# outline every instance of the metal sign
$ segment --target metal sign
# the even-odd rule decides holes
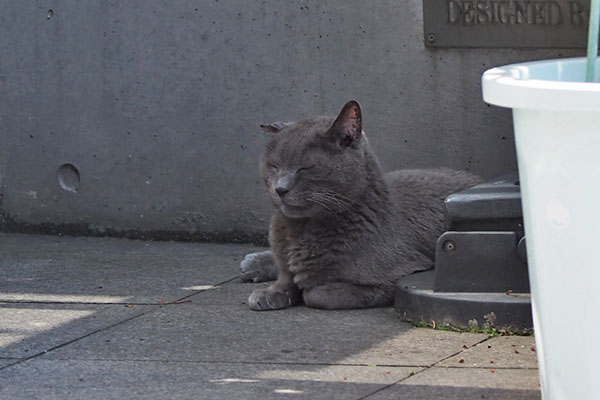
[[[575,1],[565,0],[423,0],[424,30],[424,42],[427,47],[494,47],[517,48],[586,48],[590,1],[584,0]]]

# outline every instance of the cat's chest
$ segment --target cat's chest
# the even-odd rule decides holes
[[[319,269],[325,266],[330,266],[340,259],[340,254],[348,254],[351,249],[350,244],[351,240],[339,226],[323,224],[323,221],[310,221],[301,225],[294,225],[290,226],[286,233],[286,246],[285,253],[287,254],[290,270],[295,273],[303,270],[312,269]]]
[[[345,233],[340,224],[331,223],[327,223],[323,221],[313,220],[309,220],[301,223],[290,223],[285,231],[286,240],[290,245],[302,247],[320,247],[320,245],[326,246],[330,244]]]

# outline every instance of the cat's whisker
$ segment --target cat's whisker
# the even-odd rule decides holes
[[[330,199],[319,195],[319,193],[313,193],[309,200],[315,203],[320,205],[327,210],[330,211],[334,210],[336,204]]]
[[[309,200],[316,204],[320,205],[320,206],[329,211],[331,211],[331,208],[324,202],[314,198],[310,200]]]
[[[328,211],[332,211],[336,210],[346,212],[350,212],[351,208],[350,207],[351,203],[343,198],[343,196],[337,196],[336,194],[329,192],[313,192],[309,200],[320,205]]]
[[[333,205],[335,209],[346,212],[350,211],[350,208],[343,202],[337,201],[334,199],[328,199],[327,202],[332,205]]]
[[[349,206],[351,206],[352,202],[346,197],[342,195],[335,193],[329,192],[325,192],[321,194],[331,201],[333,201],[349,209]]]
[[[344,195],[339,193],[327,192],[326,193],[326,194],[332,196],[337,200],[341,200],[347,203],[348,204],[349,204],[353,201],[351,199]]]

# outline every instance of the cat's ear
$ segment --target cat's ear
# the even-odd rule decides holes
[[[362,121],[360,105],[354,99],[345,104],[329,131],[342,147],[348,147],[355,144],[360,140],[362,131]]]
[[[268,124],[261,124],[260,126],[265,132],[272,133],[277,133],[281,131],[283,129],[293,124],[290,122],[282,122],[278,121]]]

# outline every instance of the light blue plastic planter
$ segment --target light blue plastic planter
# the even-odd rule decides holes
[[[600,83],[586,83],[586,58],[553,60],[511,65],[492,69],[485,72],[482,79],[483,99],[488,103],[513,109],[513,120],[521,186],[536,344],[539,363],[543,400],[600,399],[600,100]],[[596,76],[600,64],[596,59]]]

